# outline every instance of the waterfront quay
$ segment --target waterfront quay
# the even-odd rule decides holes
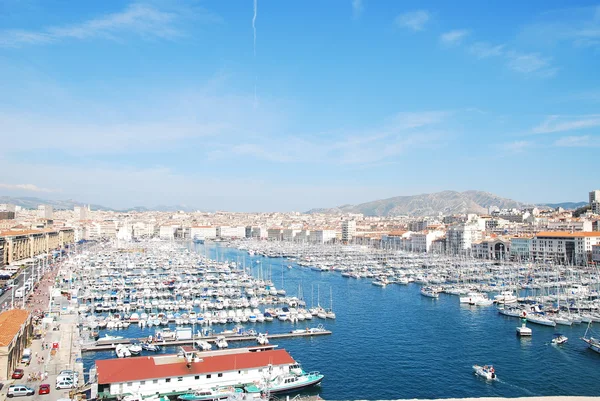
[[[92,344],[84,344],[80,347],[82,352],[94,352],[110,350],[114,350],[118,344],[129,344],[133,341],[146,342],[148,337],[138,338],[139,339],[125,338],[111,340],[109,344],[98,341]],[[333,334],[328,330],[312,330],[308,328],[304,330],[300,329],[289,333],[280,333],[266,334],[265,337],[270,340],[279,339],[285,339],[299,337],[311,337],[327,335]],[[193,339],[179,340],[164,340],[152,343],[159,346],[180,346],[193,345],[199,341],[205,341],[212,344],[216,344],[220,336],[209,336],[197,337]],[[258,336],[250,335],[234,335],[229,333],[222,335],[228,342],[257,341]]]
[[[10,386],[20,384],[28,386],[35,391],[35,395],[26,398],[29,399],[51,401],[62,399],[73,399],[82,397],[81,393],[85,390],[83,364],[80,345],[80,333],[78,321],[78,315],[72,304],[61,289],[65,284],[65,277],[69,276],[61,263],[56,263],[51,270],[47,271],[27,299],[23,302],[25,306],[35,317],[32,321],[32,336],[25,345],[30,350],[31,360],[27,363],[19,363],[15,368],[23,370],[23,377],[19,379],[12,379],[12,371],[8,371],[8,379],[2,382],[3,386],[0,392],[0,399],[5,399]],[[74,371],[75,385],[73,389],[55,389],[56,379],[60,372],[66,370]],[[48,384],[50,388],[49,394],[39,395],[40,384]]]

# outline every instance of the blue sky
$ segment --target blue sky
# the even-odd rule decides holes
[[[442,190],[482,190],[526,202],[585,201],[588,191],[599,187],[598,170],[600,139],[600,3],[589,2],[530,1],[518,3],[469,1],[451,2],[342,0],[322,1],[257,0],[254,27],[254,1],[143,1],[75,2],[64,0],[4,0],[0,5],[0,170],[0,190],[2,194],[78,200],[122,208],[138,205],[183,204],[199,208],[241,211],[304,210]]]

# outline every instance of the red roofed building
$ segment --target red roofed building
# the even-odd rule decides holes
[[[171,395],[220,386],[237,386],[254,383],[269,377],[288,374],[297,363],[286,350],[263,350],[259,352],[251,352],[251,347],[226,350],[200,353],[187,350],[179,355],[167,355],[101,360],[96,360],[97,390],[97,398],[115,398],[130,394],[153,395]]]

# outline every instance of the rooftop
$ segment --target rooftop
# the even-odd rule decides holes
[[[600,237],[600,232],[573,232],[558,231],[554,232],[538,232],[535,237],[540,237],[571,238],[594,237]]]
[[[98,383],[105,384],[127,382],[183,376],[197,375],[256,368],[271,365],[292,364],[296,362],[286,350],[269,350],[258,352],[245,352],[226,355],[208,356],[199,355],[201,359],[199,362],[191,362],[189,369],[186,359],[175,355],[153,356],[118,359],[96,360]]]
[[[21,327],[27,320],[30,314],[28,311],[20,309],[12,309],[4,312],[0,314],[0,346],[4,347],[9,345]]]

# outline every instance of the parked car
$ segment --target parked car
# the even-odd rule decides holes
[[[75,385],[72,379],[66,378],[62,377],[64,378],[57,378],[56,384],[56,388],[57,390],[62,389],[70,389],[75,387]]]
[[[35,394],[35,390],[30,387],[23,385],[10,385],[6,396],[10,398],[18,396],[28,396],[33,395]]]
[[[40,384],[38,392],[38,394],[42,395],[43,394],[49,394],[50,392],[50,385],[48,384]]]
[[[67,377],[74,378],[76,382],[79,376],[79,373],[75,371],[71,370],[61,370],[58,375],[58,377]]]
[[[12,379],[19,379],[23,378],[24,374],[24,370],[22,369],[15,369],[12,374]]]

